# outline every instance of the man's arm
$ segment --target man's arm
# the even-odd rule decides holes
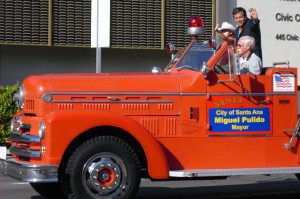
[[[253,23],[259,22],[258,16],[257,12],[255,8],[250,8],[249,11],[251,19],[255,22]]]

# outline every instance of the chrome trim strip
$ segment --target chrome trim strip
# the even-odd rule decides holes
[[[254,175],[275,174],[291,174],[300,173],[300,167],[275,167],[273,168],[251,168],[231,169],[210,169],[190,170],[186,170],[170,171],[169,173],[170,177],[184,177],[182,178],[189,177],[202,177],[223,176],[227,176],[248,175]]]
[[[11,154],[15,154],[21,156],[28,157],[32,157],[37,158],[41,156],[40,150],[32,150],[28,148],[16,147],[17,146],[11,146],[9,149],[9,151]]]
[[[47,103],[174,103],[174,101],[172,100],[113,100],[113,101],[109,99],[105,100],[59,100],[45,101],[43,96],[50,95],[104,95],[125,95],[130,96],[128,95],[141,96],[179,96],[177,97],[184,96],[186,97],[191,96],[204,96],[208,95],[213,96],[277,96],[281,95],[288,96],[294,96],[297,94],[294,92],[283,92],[261,93],[207,93],[196,92],[194,93],[190,92],[186,93],[174,92],[167,93],[169,92],[51,92],[47,93],[44,93],[42,97],[43,100]]]
[[[23,142],[30,143],[34,142],[35,143],[39,143],[41,141],[39,136],[34,136],[25,134],[15,133],[11,133],[11,136],[10,134],[9,140],[16,142]]]
[[[109,100],[54,100],[51,102],[49,103],[174,103],[174,101],[172,100],[118,100],[114,101],[107,99]],[[207,95],[216,96],[272,96],[283,95],[288,96],[297,95],[294,93],[207,93],[209,94]],[[207,94],[205,93],[181,93],[181,94],[177,96],[186,96],[184,97],[193,96],[206,96]]]
[[[48,94],[55,95],[156,95],[154,96],[161,95],[175,96],[179,96],[182,94],[179,92],[46,92],[48,93],[44,93],[43,96]]]
[[[30,129],[31,128],[31,124],[24,123],[20,123],[19,126],[21,128],[25,128]]]
[[[0,173],[7,175],[22,181],[27,182],[58,182],[58,165],[37,165],[21,163],[16,162],[13,158],[12,159],[11,157],[6,160],[0,159]]]
[[[172,100],[120,100],[116,101],[106,100],[54,100],[51,102],[58,103],[174,103],[174,101]]]
[[[215,96],[270,96],[287,95],[296,95],[296,93],[294,92],[273,92],[271,93],[208,93],[208,95]]]
[[[49,93],[44,93],[43,96],[48,94],[55,95],[137,95],[141,96],[147,95],[158,96],[206,96],[207,94],[212,95],[222,95],[233,96],[237,95],[246,96],[252,95],[256,96],[271,95],[296,95],[296,93],[294,92],[280,92],[260,93],[220,93],[192,92],[185,92],[187,93],[179,92],[47,92]]]
[[[192,93],[188,92],[190,93],[180,93],[180,96],[205,96],[208,94],[206,93],[197,93],[199,92]]]

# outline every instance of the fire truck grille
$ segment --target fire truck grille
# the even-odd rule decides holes
[[[35,109],[35,104],[34,100],[30,99],[28,100],[26,100],[25,103],[25,109],[27,110],[34,111]]]

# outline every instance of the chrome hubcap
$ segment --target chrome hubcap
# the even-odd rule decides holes
[[[91,158],[87,162],[83,170],[82,177],[83,185],[85,189],[92,197],[97,198],[97,196],[102,196],[113,195],[117,194],[124,189],[122,185],[125,181],[126,175],[121,173],[125,171],[125,167],[121,165],[121,166],[117,163],[123,162],[119,158],[113,154],[109,155],[103,155],[99,154]]]

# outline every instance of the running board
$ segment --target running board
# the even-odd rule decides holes
[[[255,168],[235,169],[210,169],[190,170],[183,170],[169,171],[169,173],[170,177],[195,178],[199,177],[228,176],[248,175],[252,175],[283,174],[293,174],[300,173],[300,167],[278,167],[274,168]]]

